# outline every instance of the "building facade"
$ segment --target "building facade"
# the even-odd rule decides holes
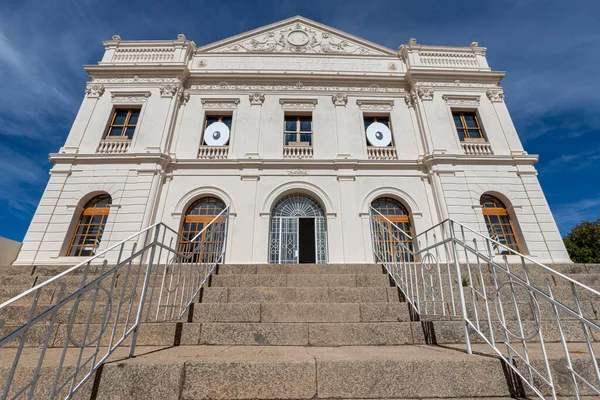
[[[64,146],[49,158],[53,163],[48,184],[30,226],[15,264],[72,264],[113,245],[159,220],[188,236],[198,231],[214,215],[228,205],[230,213],[226,259],[228,263],[289,263],[300,262],[373,263],[369,210],[372,205],[413,236],[450,217],[544,263],[570,262],[536,174],[537,156],[525,152],[507,109],[500,82],[505,73],[491,70],[486,61],[486,49],[473,42],[469,47],[424,46],[413,39],[395,51],[301,17],[295,17],[199,48],[183,35],[168,41],[126,41],[117,36],[104,43],[105,53],[99,64],[84,66],[90,77],[82,104]]]

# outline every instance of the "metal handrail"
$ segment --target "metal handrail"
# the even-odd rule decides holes
[[[525,384],[531,393],[541,398],[557,398],[558,394],[600,395],[600,372],[593,345],[592,333],[600,334],[600,326],[582,299],[600,300],[600,292],[527,256],[510,249],[503,244],[452,219],[445,220],[414,237],[409,236],[378,211],[370,208],[374,258],[382,263],[417,315],[435,320],[439,316],[459,317],[463,324],[466,350],[472,354],[472,334],[476,334]],[[564,360],[571,385],[568,391],[554,378],[561,367],[550,361],[554,356]],[[584,356],[575,360],[569,350],[574,341],[585,344]],[[539,366],[532,357],[532,349],[539,350]],[[500,259],[492,249],[503,249]],[[556,342],[561,351],[547,345]],[[511,258],[519,263],[509,264]],[[574,333],[577,325],[580,333]]]
[[[224,261],[230,208],[226,207],[188,242],[194,245],[189,252],[183,253],[179,250],[180,234],[162,223],[154,224],[1,304],[0,311],[12,310],[0,325],[11,329],[10,333],[0,339],[0,347],[16,347],[16,354],[0,395],[1,399],[41,396],[36,390],[43,366],[47,365],[47,355],[51,339],[58,344],[63,341],[49,394],[44,393],[43,397],[56,397],[71,398],[94,374],[111,355],[130,338],[129,355],[134,356],[140,326],[148,322],[175,321],[183,318],[218,265]],[[28,342],[28,334],[33,326],[44,331],[42,343],[38,347],[38,363],[33,370],[21,365],[21,355]],[[72,372],[66,372],[65,361],[70,353],[76,362]],[[58,334],[61,327],[65,333],[64,338]],[[30,371],[30,380],[22,379]],[[13,381],[18,372],[20,378],[18,382]],[[102,258],[102,264],[96,264]],[[49,300],[49,304],[42,307]]]

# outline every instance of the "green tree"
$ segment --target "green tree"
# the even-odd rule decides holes
[[[600,263],[600,218],[595,221],[586,221],[572,228],[570,232],[563,238],[566,248],[572,261],[578,263]]]

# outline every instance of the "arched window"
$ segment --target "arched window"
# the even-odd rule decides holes
[[[106,222],[110,211],[110,207],[112,200],[109,195],[99,195],[90,200],[85,206],[76,227],[67,252],[67,256],[90,256],[94,255],[96,250],[100,243]]]
[[[413,250],[413,241],[407,236],[402,234],[399,230],[400,229],[413,238],[413,232],[409,213],[405,206],[395,199],[386,197],[382,197],[372,201],[371,206],[381,214],[375,213],[375,218],[383,225],[382,229],[374,233],[374,238],[376,249],[382,249],[388,254],[395,254],[394,258],[398,261],[400,257],[405,261],[413,261],[413,256],[411,253]],[[399,240],[403,246],[397,246],[395,243]],[[393,261],[391,259],[386,261]]]
[[[498,199],[489,195],[483,195],[480,200],[485,221],[491,238],[499,242],[505,247],[520,253],[520,249],[512,222],[504,204]],[[500,254],[504,254],[508,253],[508,249],[497,248]]]
[[[223,235],[214,235],[206,240],[215,224],[210,225],[207,229],[203,231],[215,217],[221,213],[226,207],[223,201],[214,197],[205,197],[196,201],[189,206],[186,212],[180,234],[179,251],[185,258],[181,262],[198,262],[200,259],[198,255],[202,254],[201,262],[207,262],[212,261],[217,254],[221,252]],[[201,248],[197,248],[198,244],[205,241]],[[199,232],[203,232],[199,237],[195,238]]]

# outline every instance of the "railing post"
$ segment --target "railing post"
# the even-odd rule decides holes
[[[462,311],[462,315],[464,324],[466,349],[468,354],[472,354],[472,349],[469,334],[468,319],[466,306],[463,286],[462,285],[462,279],[459,256],[456,246],[456,236],[452,220],[448,220],[450,233],[451,237],[451,245],[454,253],[457,283],[459,292],[459,297]]]
[[[134,357],[135,348],[144,307],[144,303],[146,295],[151,274],[152,266],[155,253],[156,247],[158,241],[160,230],[161,224],[156,225],[154,239],[151,245],[151,251],[149,260],[141,292],[140,301],[138,306],[138,310],[135,323],[134,328],[132,335],[132,340],[130,348],[129,357]],[[140,258],[143,259],[143,256]]]

